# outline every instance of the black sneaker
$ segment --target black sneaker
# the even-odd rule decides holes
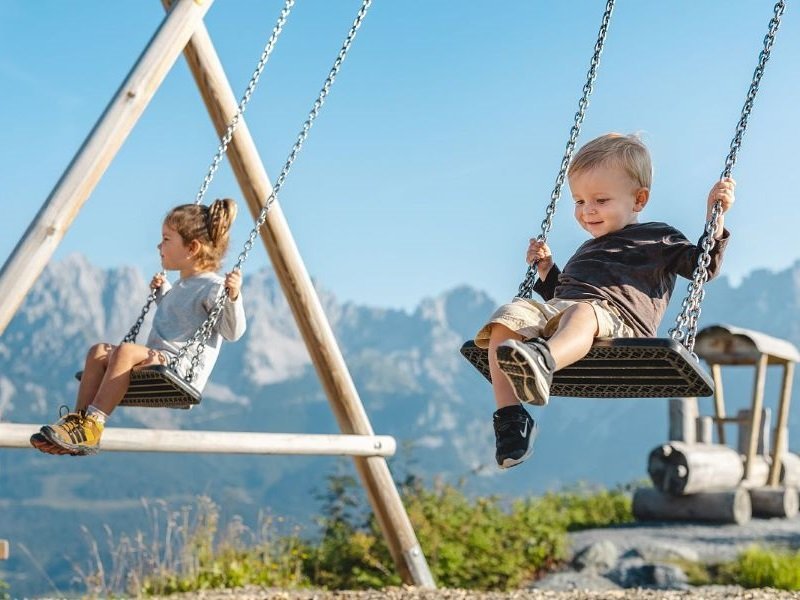
[[[534,441],[536,436],[537,428],[536,423],[521,405],[499,408],[493,415],[493,422],[496,439],[496,459],[498,466],[502,469],[509,468],[521,463],[532,454]]]
[[[539,338],[524,342],[513,340],[508,340],[502,343],[497,347],[496,354],[499,367],[513,388],[516,396],[519,401],[541,406],[546,405],[549,399],[549,392],[555,368],[555,364],[546,342]]]

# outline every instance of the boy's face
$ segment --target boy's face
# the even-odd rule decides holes
[[[649,190],[638,186],[625,172],[620,166],[600,166],[580,172],[570,177],[569,184],[575,203],[574,215],[579,224],[595,238],[617,231],[638,220],[638,213],[644,208],[649,196]]]

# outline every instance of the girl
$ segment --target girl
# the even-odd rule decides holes
[[[206,319],[223,287],[228,291],[221,315],[203,353],[192,384],[202,392],[218,356],[222,338],[235,342],[244,334],[246,323],[241,293],[241,274],[236,269],[223,278],[216,274],[229,243],[229,232],[237,211],[235,202],[229,199],[217,200],[210,206],[190,204],[178,206],[169,212],[162,225],[162,239],[158,245],[163,269],[180,271],[180,278],[173,288],[160,273],[153,277],[150,286],[156,293],[157,309],[146,345],[123,343],[117,346],[106,343],[95,344],[88,352],[74,411],[62,416],[55,424],[42,427],[39,433],[31,436],[31,445],[46,453],[84,455],[97,453],[106,418],[122,400],[129,384],[131,368],[136,367],[169,363]],[[191,355],[183,357],[177,371],[184,374],[191,363]]]

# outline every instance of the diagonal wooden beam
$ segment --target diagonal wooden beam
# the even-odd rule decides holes
[[[373,430],[315,290],[294,241],[280,206],[276,200],[260,233],[275,270],[342,432],[348,434],[373,435]],[[385,460],[381,457],[355,457],[355,464],[399,572],[406,583],[427,587],[435,587],[432,576]],[[221,138],[237,111],[237,101],[205,26],[199,25],[184,52],[185,56],[218,134]],[[252,214],[256,217],[273,189],[247,126],[242,118],[229,146],[227,156]],[[166,7],[171,0],[161,0]]]
[[[41,273],[82,206],[93,190],[195,30],[214,0],[178,0],[169,12],[53,190],[0,271],[0,335],[4,331],[26,295]]]

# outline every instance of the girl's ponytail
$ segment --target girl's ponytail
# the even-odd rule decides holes
[[[208,233],[211,241],[215,246],[227,247],[230,229],[237,214],[237,206],[234,200],[226,198],[215,200],[208,209],[207,224]]]

